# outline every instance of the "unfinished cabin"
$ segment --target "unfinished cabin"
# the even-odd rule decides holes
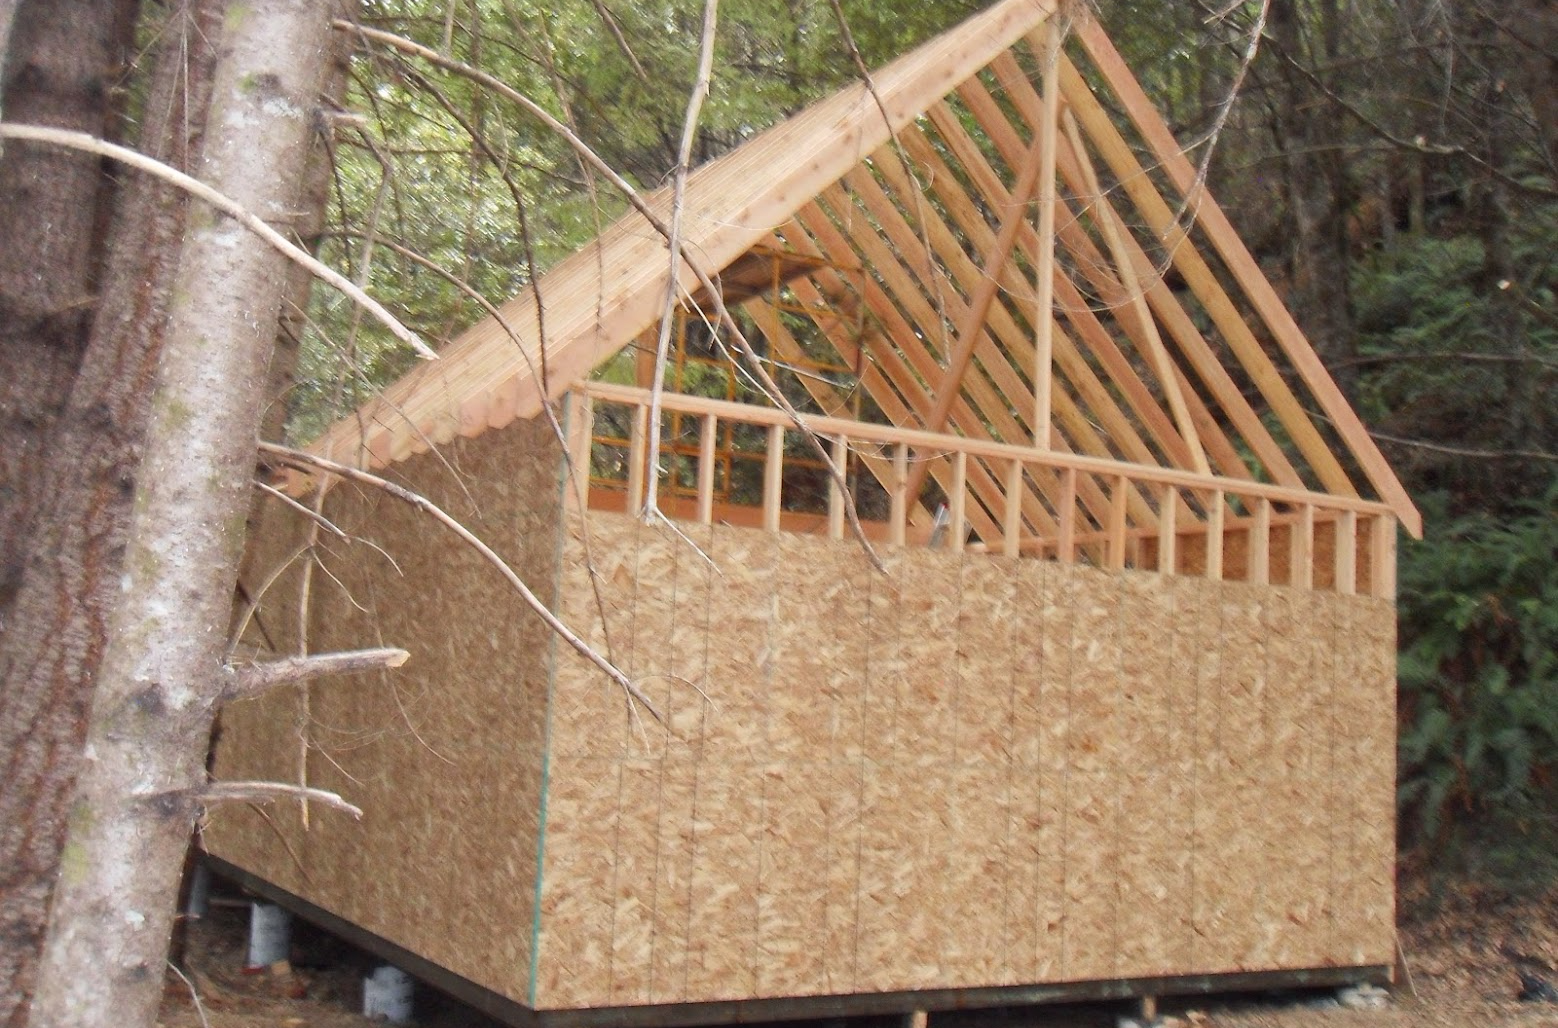
[[[662,326],[672,265],[658,229],[636,211],[314,443],[312,452],[410,486],[467,523],[566,626],[642,690],[654,714],[542,621],[493,564],[418,510],[360,481],[297,473],[287,487],[355,542],[276,502],[257,531],[246,588],[261,598],[255,656],[396,644],[413,655],[397,672],[329,680],[226,708],[215,765],[218,778],[294,781],[339,792],[367,812],[359,822],[319,808],[214,809],[204,839],[217,867],[508,1018],[561,1024],[688,1023],[1377,979],[1393,965],[1394,539],[1422,529],[1412,503],[1097,22],[1038,0],[1005,0],[875,73],[876,94],[849,87],[696,171],[687,182],[682,230],[696,270],[678,262],[673,313]],[[646,199],[661,220],[672,203],[664,191]],[[663,337],[664,391],[652,390]]]

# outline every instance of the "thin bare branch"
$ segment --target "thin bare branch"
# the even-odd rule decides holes
[[[262,481],[254,481],[255,487],[268,495],[292,508],[342,540],[350,541],[350,537],[340,528],[317,512],[302,504],[284,492]]]
[[[631,47],[620,25],[611,11],[602,0],[591,0],[592,6],[620,49],[631,65],[640,81],[649,82],[649,76]]]
[[[230,681],[222,691],[222,699],[227,700],[251,697],[274,687],[328,675],[357,673],[401,667],[409,658],[409,652],[403,649],[388,647],[341,652],[293,656],[271,661],[241,666],[228,665],[225,670]]]
[[[203,1028],[210,1028],[210,1023],[208,1019],[201,999],[194,983],[180,968],[169,959],[166,964],[170,970],[183,981],[189,992],[193,1004]]]
[[[935,251],[929,235],[929,222],[924,209],[925,189],[910,158],[892,127],[892,120],[880,95],[869,67],[854,38],[840,0],[829,0],[840,32],[840,36],[860,78],[889,131],[889,143],[906,177],[915,187],[911,195],[915,208],[915,218],[925,259],[925,280],[933,292],[941,337],[938,344],[944,353],[951,347],[945,329],[952,321],[947,311],[946,299],[942,287],[942,275],[934,258]]]
[[[1526,178],[1511,175],[1464,145],[1430,143],[1422,134],[1409,139],[1390,130],[1379,121],[1331,89],[1315,72],[1289,54],[1284,53],[1281,57],[1329,101],[1375,136],[1394,147],[1405,151],[1427,155],[1455,157],[1466,160],[1509,188],[1526,194],[1547,197],[1558,197],[1558,189]]]
[[[1434,353],[1398,353],[1365,355],[1333,361],[1330,365],[1333,369],[1356,367],[1376,366],[1385,364],[1453,361],[1459,364],[1473,363],[1500,364],[1519,366],[1533,366],[1551,371],[1558,371],[1558,361],[1548,359],[1536,354],[1495,354],[1464,352],[1438,352]]]
[[[1269,13],[1271,0],[1262,0],[1249,32],[1247,43],[1238,67],[1210,127],[1193,146],[1204,145],[1205,149],[1197,165],[1193,179],[1173,220],[1159,236],[1166,240],[1176,238],[1179,232],[1188,229],[1188,223],[1193,221],[1200,195],[1205,186],[1210,170],[1211,162],[1219,140],[1243,87],[1244,82],[1257,56]],[[1239,4],[1231,3],[1211,15],[1210,20],[1219,20],[1228,16]]]
[[[659,235],[670,240],[670,228],[636,189],[568,127],[535,102],[484,71],[447,58],[422,45],[395,34],[337,19],[331,25],[339,31],[350,32],[418,57],[489,88],[526,110],[566,141],[587,165],[602,173]],[[885,567],[864,532],[852,494],[842,470],[835,465],[827,447],[807,429],[803,419],[765,370],[761,359],[727,309],[715,281],[699,259],[684,243],[679,247],[681,258],[710,296],[718,318],[749,363],[750,371],[764,392],[806,437],[810,446],[846,499],[845,508],[851,531],[874,568],[885,573]]]
[[[672,207],[667,245],[670,264],[657,341],[649,413],[648,458],[652,467],[647,480],[643,513],[646,517],[659,514],[658,495],[658,469],[661,440],[660,412],[673,323],[679,287],[678,268],[680,261],[682,219],[685,190],[700,111],[708,94],[712,70],[718,0],[705,0],[700,42],[699,64],[695,81],[689,95],[674,175]]]
[[[316,802],[351,815],[355,819],[360,819],[364,813],[361,809],[342,798],[339,794],[322,789],[268,781],[211,782],[195,796],[198,800],[207,805],[226,802],[267,803],[279,799],[294,798]]]
[[[1532,460],[1550,463],[1558,463],[1558,453],[1526,449],[1492,450],[1449,446],[1424,440],[1401,437],[1371,430],[1369,435],[1383,442],[1450,456],[1492,460]]]
[[[258,217],[210,186],[163,163],[131,149],[109,143],[87,133],[36,126],[0,123],[0,137],[46,143],[108,157],[164,180],[227,214],[288,258],[337,289],[371,313],[397,338],[408,344],[424,359],[434,360],[438,357],[420,338],[380,304],[347,279],[292,243]]]
[[[258,589],[251,594],[242,593],[243,606],[230,635],[225,656],[229,661],[238,648],[251,620],[257,623],[268,647],[274,645],[258,619],[258,610],[260,602],[270,589],[292,565],[296,561],[310,550],[311,544],[301,543],[272,569]]]
[[[457,520],[424,496],[375,475],[302,451],[272,443],[260,442],[259,449],[300,470],[321,471],[333,476],[366,484],[385,492],[430,516],[454,533],[497,569],[536,614],[571,647],[601,670],[631,698],[644,706],[658,720],[664,723],[666,719],[639,687],[611,662],[599,653],[553,614],[500,555]]]

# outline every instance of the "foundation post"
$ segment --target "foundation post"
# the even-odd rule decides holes
[[[290,914],[281,907],[271,904],[256,902],[251,904],[251,911],[247,963],[247,967],[266,967],[288,959],[290,947]]]

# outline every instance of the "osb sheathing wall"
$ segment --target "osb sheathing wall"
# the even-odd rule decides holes
[[[599,512],[586,522],[606,609],[601,620],[585,571],[578,522],[571,523],[564,555],[563,613],[644,683],[674,725],[674,737],[626,716],[620,696],[571,652],[558,651],[551,724],[537,990],[531,1003],[541,1009],[992,985],[1392,962],[1393,607],[1377,599],[921,550],[887,552],[888,576],[870,573],[854,544],[724,527],[683,526],[708,560],[667,532]]]
[[[338,485],[325,511],[334,522],[384,548],[326,540],[309,607],[311,651],[396,643],[414,654],[395,674],[334,681],[227,709],[217,776],[297,781],[301,724],[309,724],[308,784],[343,793],[367,811],[361,823],[315,807],[306,832],[294,806],[218,809],[205,838],[215,854],[485,987],[538,1009],[862,992],[1391,962],[1393,608],[1377,599],[921,550],[885,551],[889,575],[872,573],[853,544],[725,527],[681,526],[709,559],[667,533],[606,512],[587,517],[604,621],[585,569],[579,522],[560,515],[557,447],[533,423],[444,448],[470,492],[432,455],[398,465],[407,480],[471,522],[568,619],[640,681],[670,718],[673,734],[628,715],[620,693],[565,647],[556,646],[503,582],[433,524],[387,498]],[[301,518],[272,508],[248,582],[252,588],[304,538]],[[262,617],[277,650],[296,648],[297,570],[273,584]]]
[[[224,710],[216,769],[219,778],[298,781],[301,725],[309,725],[308,784],[338,792],[365,810],[360,823],[315,805],[305,832],[295,803],[277,804],[260,817],[241,805],[216,808],[204,838],[212,853],[505,996],[526,998],[530,982],[550,637],[510,587],[475,554],[427,517],[384,495],[343,483],[332,491],[324,512],[336,525],[364,540],[348,545],[322,534],[321,565],[312,576],[310,651],[400,645],[413,655],[396,673],[321,681],[304,696],[294,690]],[[540,419],[397,464],[392,474],[466,521],[548,602],[554,601],[558,552],[559,448]],[[273,506],[256,535],[262,542],[246,580],[251,591],[304,537],[302,518]],[[296,646],[298,575],[295,569],[271,587],[261,614],[266,632],[283,651]]]

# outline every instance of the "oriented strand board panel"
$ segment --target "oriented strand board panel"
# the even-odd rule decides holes
[[[331,491],[323,513],[358,540],[350,544],[321,534],[309,608],[309,648],[312,652],[392,644],[411,651],[409,663],[394,673],[319,681],[304,695],[294,688],[225,709],[217,755],[217,778],[299,781],[300,752],[306,736],[308,784],[339,792],[366,811],[361,823],[315,806],[306,832],[295,804],[277,804],[260,815],[242,805],[217,807],[204,834],[208,850],[330,911],[495,991],[524,1001],[530,989],[550,635],[507,584],[470,549],[412,508],[379,493],[344,484]],[[394,468],[397,477],[459,517],[498,552],[548,601],[557,591],[559,513],[558,447],[540,420],[412,459]],[[293,554],[307,533],[296,513],[273,505],[266,510],[245,584],[255,592],[279,560]],[[296,567],[271,585],[260,614],[267,633],[281,652],[296,652],[301,572]],[[583,806],[598,802],[589,774],[563,775]]]
[[[698,552],[673,534],[611,513],[570,518],[563,551],[563,615],[622,661],[671,719],[671,733],[630,714],[619,692],[571,652],[558,651],[535,1005],[540,1009],[798,996],[1386,963],[1392,959],[1392,605],[1375,598],[914,549],[884,551],[887,575],[872,572],[853,543],[719,526],[693,529]],[[585,541],[603,595],[589,588]]]
[[[344,792],[368,811],[360,825],[317,810],[306,832],[295,808],[218,810],[207,835],[212,851],[469,979],[540,1010],[1389,963],[1393,897],[1393,607],[1382,599],[939,551],[886,549],[887,574],[872,572],[854,544],[725,526],[684,526],[687,536],[610,513],[562,516],[553,441],[529,430],[490,434],[444,452],[475,484],[467,497],[433,457],[401,464],[415,485],[471,519],[581,634],[631,674],[668,720],[659,726],[573,651],[559,645],[473,557],[385,498],[340,487],[325,508],[332,520],[384,547],[325,545],[309,608],[311,650],[399,642],[415,656],[397,675],[326,683],[235,706],[225,714],[218,775],[296,780],[305,725],[310,783]],[[265,633],[282,652],[298,645],[297,567],[276,579],[262,614]],[[272,509],[249,578],[259,582],[306,539],[299,518]]]

